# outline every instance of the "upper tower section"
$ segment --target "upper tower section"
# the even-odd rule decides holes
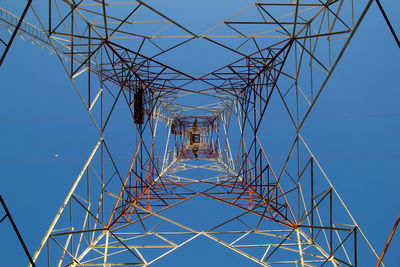
[[[218,143],[217,139],[218,133],[218,119],[214,116],[183,116],[174,118],[171,127],[171,133],[175,135],[175,143],[176,157],[181,160],[188,159],[210,159],[218,157]]]

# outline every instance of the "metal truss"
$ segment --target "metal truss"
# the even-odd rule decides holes
[[[54,266],[109,266],[130,265],[149,266],[201,236],[208,238],[262,266],[362,266],[378,257],[309,148],[302,134],[302,127],[372,2],[347,0],[255,1],[232,16],[202,33],[195,33],[163,13],[149,1],[125,1],[52,0],[42,13],[32,8],[38,27],[23,21],[18,31],[21,35],[57,54],[99,134],[93,149],[43,239],[33,259]],[[217,70],[202,74],[185,72],[168,63],[174,59],[179,48],[200,41],[223,49],[232,55]],[[211,199],[235,210],[235,214],[215,223],[211,228],[201,229],[181,223],[170,212],[193,198]],[[265,143],[274,126],[267,123],[265,118],[270,110],[278,107],[285,113],[291,129],[283,134],[291,144],[281,165],[272,166]],[[128,166],[124,166],[113,155],[112,116],[120,106],[129,117],[126,123],[133,127],[135,135],[127,137],[137,141]],[[0,24],[15,31],[17,18],[6,10],[0,10]]]

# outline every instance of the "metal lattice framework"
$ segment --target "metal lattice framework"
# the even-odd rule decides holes
[[[263,266],[356,266],[377,258],[376,254],[341,199],[306,143],[301,130],[304,123],[372,2],[344,0],[255,1],[227,19],[200,34],[177,22],[150,1],[144,2],[51,0],[43,14],[32,7],[37,27],[25,21],[19,26],[19,34],[57,54],[81,99],[98,132],[98,140],[34,256],[33,261],[49,261],[50,266],[78,266],[151,265],[200,236],[206,237]],[[193,198],[211,199],[233,209],[232,215],[205,230],[178,222],[171,211]],[[196,46],[199,42],[218,47],[230,55],[218,70],[200,74],[180,71],[175,59],[181,46]],[[272,166],[266,147],[267,133],[275,127],[267,123],[265,117],[271,109],[279,109],[286,114],[291,132],[283,133],[291,145],[282,163]],[[132,152],[129,167],[121,163],[113,156],[112,120],[118,106],[128,114],[135,133],[136,149]],[[19,18],[1,8],[0,24],[12,31],[17,27]],[[359,249],[364,255],[371,254],[370,258],[357,259]]]

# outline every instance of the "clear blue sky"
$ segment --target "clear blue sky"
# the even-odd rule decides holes
[[[322,166],[363,231],[378,253],[381,252],[400,210],[399,188],[400,144],[398,137],[400,133],[400,88],[399,84],[400,66],[400,51],[374,3],[324,91],[306,124],[303,135]],[[91,135],[94,131],[90,121],[57,58],[44,50],[17,37],[0,71],[1,90],[0,107],[1,138],[0,143],[0,191],[8,205],[30,250],[33,254],[95,142]],[[27,262],[8,223],[1,223],[0,228],[0,266],[23,266]],[[396,30],[400,35],[400,2],[393,0],[380,0]],[[385,258],[386,266],[400,266],[398,255],[400,248],[400,233],[398,230]],[[115,126],[123,129],[123,120],[115,120]],[[3,8],[12,7],[14,1],[5,1]],[[278,120],[282,118],[271,116],[270,120]],[[199,264],[206,262],[199,257]],[[7,36],[2,29],[1,36]],[[60,154],[56,159],[53,154]],[[275,158],[282,157],[276,153]]]

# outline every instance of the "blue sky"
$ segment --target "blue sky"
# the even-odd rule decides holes
[[[378,253],[382,250],[400,209],[398,194],[400,183],[398,168],[400,161],[400,144],[398,140],[400,128],[400,108],[398,101],[400,94],[398,79],[400,67],[400,52],[375,4],[373,4],[315,107],[305,125],[303,136],[363,231]],[[57,58],[44,50],[17,37],[0,71],[2,94],[0,98],[0,121],[2,125],[0,145],[0,192],[7,203],[31,252],[34,252],[95,142],[93,127]],[[9,224],[1,223],[0,232],[6,237],[0,241],[0,266],[22,266],[26,261]],[[396,16],[400,6],[396,0],[381,1],[396,31],[400,33],[400,18]],[[400,240],[398,231],[385,258],[386,266],[400,266],[396,252],[400,250]],[[125,122],[121,119],[113,122],[123,132]],[[272,121],[282,119],[278,113],[267,118]],[[276,154],[270,156],[278,161],[283,155]],[[198,267],[202,262],[202,257],[198,257]],[[8,2],[3,7],[7,9]]]

